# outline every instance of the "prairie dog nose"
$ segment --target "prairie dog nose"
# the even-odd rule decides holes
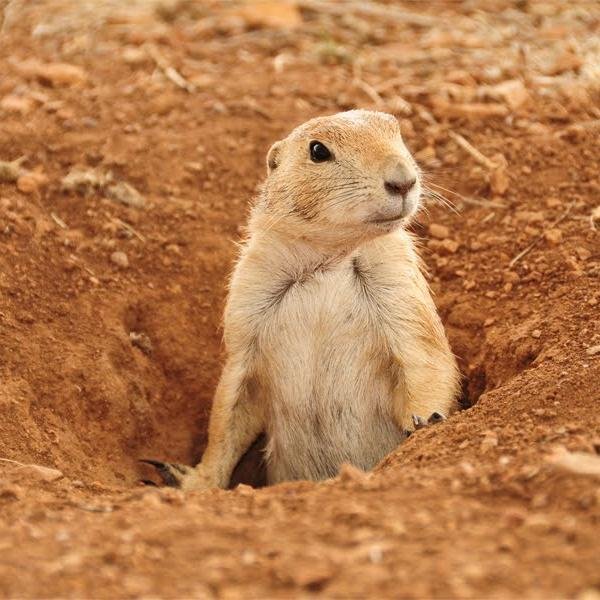
[[[397,156],[389,156],[385,164],[383,172],[384,185],[385,189],[390,196],[399,196],[405,199],[408,194],[417,182],[416,174],[413,168],[404,159],[400,158]]]
[[[399,195],[403,198],[405,198],[409,191],[413,188],[416,183],[416,178],[413,177],[408,179],[392,180],[387,180],[384,182],[384,186],[389,195],[395,196]]]

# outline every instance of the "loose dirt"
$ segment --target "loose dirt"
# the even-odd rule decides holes
[[[240,4],[191,1],[82,2],[5,0],[0,45],[0,475],[0,593],[5,597],[282,597],[320,594],[339,597],[555,597],[600,598],[600,325],[600,159],[599,8],[595,2],[484,1],[386,4],[318,2]],[[268,145],[307,118],[353,107],[376,108],[395,113],[430,185],[427,206],[414,224],[435,296],[464,375],[463,409],[439,426],[417,432],[368,475],[348,467],[334,481],[190,493],[138,485],[154,475],[136,461],[143,456],[192,463],[202,455],[210,404],[222,360],[220,321],[227,283],[250,202],[265,171],[264,158]]]

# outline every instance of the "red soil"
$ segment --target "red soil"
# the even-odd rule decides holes
[[[370,15],[355,7],[338,16],[305,8],[284,10],[269,3],[242,10],[223,3],[165,2],[132,3],[126,11],[102,2],[90,13],[77,2],[10,3],[0,41],[0,161],[26,156],[20,180],[0,182],[0,457],[61,470],[62,479],[8,462],[0,463],[0,594],[7,597],[273,597],[317,594],[348,597],[600,597],[600,479],[559,467],[549,458],[566,449],[600,460],[600,340],[599,147],[597,66],[599,11],[595,3],[525,2],[436,3],[420,15],[433,21],[425,27],[407,23],[396,13]],[[136,461],[147,456],[193,464],[202,455],[211,398],[221,365],[220,321],[227,280],[249,203],[264,173],[264,157],[269,144],[309,117],[355,107],[387,109],[401,117],[406,139],[435,185],[443,185],[455,211],[432,201],[416,222],[436,299],[465,377],[464,409],[439,426],[416,433],[369,475],[347,468],[335,481],[183,494],[177,490],[139,487],[138,479],[151,476]],[[93,169],[133,185],[146,199],[144,208],[127,207],[110,198],[107,186],[84,193],[63,191],[60,180],[74,167]],[[457,132],[498,166],[484,167],[455,142]],[[168,67],[177,69],[189,91],[179,88]],[[511,261],[534,242],[534,246],[511,266]],[[506,94],[497,84],[514,80]]]

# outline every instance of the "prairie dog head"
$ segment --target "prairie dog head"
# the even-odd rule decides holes
[[[294,235],[310,241],[343,244],[363,241],[389,232],[405,223],[418,209],[421,190],[419,173],[415,162],[402,139],[398,122],[393,116],[385,113],[362,110],[354,110],[311,120],[293,130],[288,137],[272,145],[267,156],[267,178],[263,189],[262,206],[270,221]]]

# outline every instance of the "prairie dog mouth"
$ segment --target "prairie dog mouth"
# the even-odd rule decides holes
[[[400,220],[404,218],[405,216],[403,212],[401,212],[394,216],[390,217],[385,217],[374,219],[371,220],[370,223],[379,224],[388,224],[393,223]]]

